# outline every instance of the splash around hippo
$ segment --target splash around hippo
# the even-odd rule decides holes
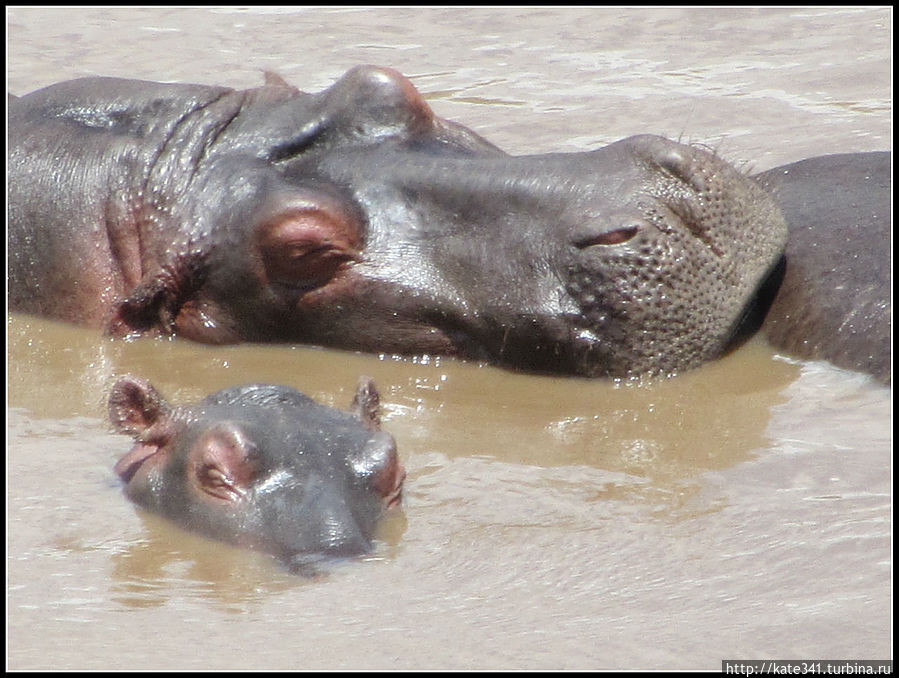
[[[377,390],[370,379],[360,378],[350,414],[320,404],[289,387],[257,384],[224,389],[191,406],[171,406],[148,382],[128,375],[116,382],[109,396],[109,416],[116,430],[134,436],[135,446],[116,463],[115,470],[125,484],[125,494],[138,505],[208,537],[272,553],[300,573],[324,556],[355,556],[371,550],[374,528],[384,511],[400,503],[405,472],[399,460],[392,435],[380,429]]]
[[[785,248],[786,226],[774,201],[754,182],[711,153],[652,136],[633,137],[590,152],[516,157],[507,155],[471,131],[436,117],[408,79],[389,69],[356,67],[320,94],[305,94],[275,78],[252,90],[89,77],[52,86],[11,101],[9,111],[9,309],[105,328],[112,335],[174,334],[202,342],[293,342],[372,352],[445,355],[482,360],[517,369],[592,376],[675,373],[719,356],[729,344],[755,291]]]

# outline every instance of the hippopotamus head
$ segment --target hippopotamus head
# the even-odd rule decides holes
[[[464,127],[437,118],[407,78],[387,69],[359,66],[319,95],[304,95],[279,82],[248,92],[224,94],[203,109],[202,118],[162,152],[149,179],[142,221],[158,225],[180,223],[178,236],[146,236],[144,242],[158,241],[142,282],[117,308],[111,327],[124,334],[157,325],[202,342],[288,341],[391,354],[439,354],[484,360],[519,369],[593,376],[673,373],[718,356],[729,345],[757,289],[783,252],[787,229],[775,203],[756,183],[707,150],[652,136],[635,136],[590,152],[510,157]],[[189,166],[187,181],[178,173]]]
[[[378,394],[371,380],[361,378],[351,413],[341,412],[317,403],[301,393],[285,386],[251,385],[224,389],[191,406],[171,407],[148,382],[128,376],[115,383],[109,398],[109,415],[117,430],[135,436],[135,445],[114,467],[125,484],[126,495],[138,505],[209,537],[273,553],[293,565],[301,565],[320,555],[350,556],[370,550],[374,528],[384,510],[399,503],[404,475],[392,436],[378,427]]]

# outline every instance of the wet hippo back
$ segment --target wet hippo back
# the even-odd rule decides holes
[[[891,382],[891,152],[821,156],[768,171],[758,177],[778,200],[789,227],[784,279],[763,325],[764,332],[775,347],[802,358],[828,360],[838,366],[868,373],[885,383]]]

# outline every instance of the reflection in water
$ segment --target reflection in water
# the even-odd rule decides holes
[[[223,611],[242,612],[250,605],[257,604],[271,595],[309,582],[303,577],[293,576],[282,570],[266,555],[236,548],[179,530],[159,517],[140,512],[143,534],[142,539],[131,544],[113,556],[111,596],[119,605],[136,608],[163,606],[172,600],[172,582],[183,582],[190,587],[190,597],[215,601]]]
[[[405,516],[401,509],[391,511],[383,520],[376,533],[377,554],[354,558],[317,561],[297,573],[290,571],[273,556],[229,545],[181,530],[158,516],[136,509],[141,519],[142,537],[112,555],[113,562],[111,596],[120,605],[137,608],[162,606],[171,601],[174,583],[190,583],[190,597],[214,601],[226,612],[244,613],[250,607],[260,604],[274,594],[305,585],[319,584],[333,575],[338,576],[343,568],[358,566],[363,562],[385,559],[395,552],[406,526]]]
[[[595,639],[613,628],[602,653],[614,666],[633,656],[653,657],[646,666],[680,665],[678,657],[704,655],[698,645],[684,655],[684,635],[649,652],[628,628],[666,636],[658,620],[674,616],[697,628],[716,631],[735,648],[748,629],[771,621],[756,610],[761,601],[781,614],[795,605],[808,619],[840,617],[889,583],[889,483],[877,463],[889,464],[889,426],[865,434],[872,417],[888,417],[889,395],[862,376],[775,359],[762,343],[754,340],[723,360],[673,379],[624,383],[529,376],[452,360],[384,358],[286,346],[207,347],[183,341],[149,340],[109,342],[90,331],[15,315],[8,319],[13,443],[11,450],[10,534],[19,556],[11,561],[11,581],[29,582],[23,571],[40,558],[39,582],[58,582],[38,595],[32,582],[12,586],[11,603],[20,619],[42,614],[16,605],[42,598],[78,613],[57,615],[53,628],[128,609],[168,628],[178,619],[201,619],[227,638],[226,619],[272,621],[286,614],[335,653],[344,645],[327,631],[335,624],[361,629],[373,642],[382,631],[375,618],[412,639],[426,627],[460,634],[469,650],[443,656],[434,641],[423,641],[437,666],[514,666],[535,628],[548,632],[548,666],[566,666],[563,655],[596,667]],[[123,372],[143,374],[176,400],[192,400],[229,385],[251,381],[286,382],[335,407],[349,402],[358,374],[373,375],[382,393],[385,428],[395,435],[408,473],[403,510],[383,522],[374,554],[321,569],[315,577],[294,577],[272,558],[191,535],[127,503],[110,469],[129,441],[105,432],[104,391]],[[857,571],[845,605],[817,607],[853,567]],[[469,626],[506,630],[493,647],[497,663],[486,661],[484,640],[469,631]],[[857,540],[882,564],[858,569]],[[150,661],[161,666],[191,666],[188,656],[175,651],[170,664],[154,656]],[[290,651],[273,648],[274,665],[290,667]],[[864,623],[846,639],[881,637]],[[71,571],[87,574],[88,584],[64,585]],[[854,456],[863,466],[847,466],[846,446],[859,444]],[[230,656],[231,666],[248,666],[246,656]],[[389,657],[362,642],[368,656]],[[874,619],[880,618],[879,605],[865,604]],[[354,666],[332,660],[315,666]],[[399,642],[412,657],[420,650]],[[833,399],[808,398],[809,390]],[[96,655],[74,653],[73,662]]]
[[[797,375],[797,367],[770,358],[770,351],[758,341],[716,363],[672,379],[641,382],[625,382],[529,376],[453,360],[389,359],[308,348],[246,345],[212,348],[179,340],[145,339],[124,343],[96,337],[96,333],[15,314],[9,319],[10,405],[27,408],[39,417],[89,415],[105,418],[105,400],[116,377],[129,372],[150,380],[173,401],[195,401],[222,387],[255,382],[285,383],[340,409],[349,399],[358,374],[372,375],[381,390],[385,425],[403,441],[440,451],[449,457],[480,456],[515,463],[547,466],[582,464],[648,478],[658,483],[671,482],[711,469],[728,467],[746,459],[755,450],[766,446],[764,435],[771,406],[783,401],[779,391]],[[69,348],[60,352],[59,341]]]
[[[88,331],[13,315],[10,319],[10,607],[19,623],[12,627],[11,645],[43,666],[29,651],[28,628],[44,628],[43,636],[81,637],[78,647],[55,648],[54,663],[119,667],[100,639],[70,628],[73,623],[123,624],[122,610],[138,615],[131,624],[159,629],[169,654],[144,655],[142,663],[159,667],[209,667],[181,649],[180,638],[191,637],[191,647],[208,647],[181,620],[202,621],[207,634],[229,639],[234,647],[252,630],[227,626],[229,618],[269,629],[272,637],[257,637],[271,666],[294,668],[295,645],[272,645],[275,620],[289,618],[326,657],[304,653],[303,667],[388,667],[399,652],[411,666],[512,667],[628,666],[634,657],[644,657],[645,666],[693,666],[709,649],[686,642],[716,632],[723,647],[743,648],[748,629],[776,648],[782,636],[811,653],[821,638],[808,620],[828,625],[865,605],[866,620],[889,616],[889,425],[871,431],[871,416],[889,420],[889,395],[865,379],[826,368],[823,375],[773,357],[761,342],[751,342],[726,359],[676,378],[643,384],[535,377],[450,360],[389,360],[346,353],[277,346],[215,347],[180,341],[111,342]],[[370,374],[381,388],[385,428],[395,435],[407,471],[404,511],[384,523],[374,554],[329,568],[320,577],[292,576],[270,557],[189,535],[126,502],[110,468],[130,443],[125,437],[106,433],[104,394],[117,375],[139,373],[180,401],[241,382],[286,382],[338,408],[350,400],[358,374]],[[848,653],[883,636],[867,622],[857,623],[826,642]],[[260,666],[258,651],[216,651],[217,665],[234,668]],[[776,634],[760,604],[793,620]],[[550,650],[543,662],[530,654],[537,629]],[[352,649],[333,628],[354,629]],[[832,590],[842,590],[843,603],[825,603]],[[681,630],[661,626],[659,619],[680,619]],[[641,638],[671,638],[646,649]],[[871,566],[858,563],[860,543]]]

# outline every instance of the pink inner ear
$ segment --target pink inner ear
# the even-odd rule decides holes
[[[148,381],[128,375],[117,381],[113,387],[108,400],[108,411],[110,419],[117,431],[137,435],[145,431],[162,420],[166,415],[168,407],[165,400]]]
[[[203,434],[190,451],[191,465],[193,480],[197,487],[212,497],[226,501],[233,501],[241,499],[245,496],[255,475],[255,464],[252,458],[254,446],[238,427],[230,425],[222,425]]]

